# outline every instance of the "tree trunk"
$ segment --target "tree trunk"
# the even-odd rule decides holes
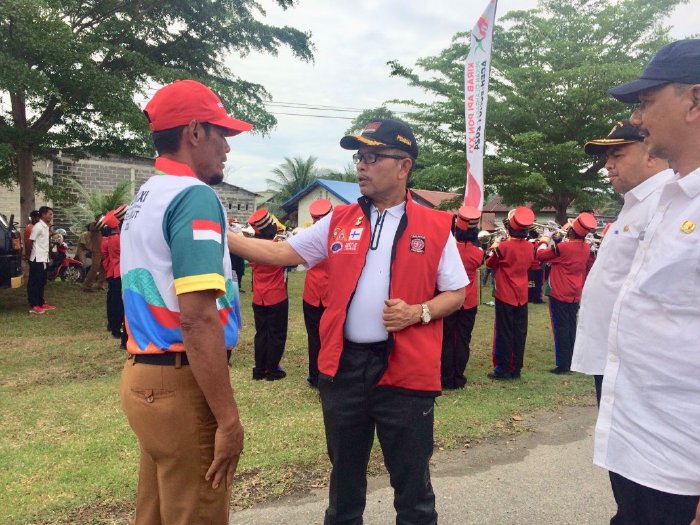
[[[33,170],[33,151],[30,149],[21,149],[17,151],[19,179],[20,201],[20,226],[23,227],[28,223],[30,212],[35,209],[35,194]]]
[[[563,226],[567,221],[567,206],[557,205],[555,208],[555,220],[559,225]]]

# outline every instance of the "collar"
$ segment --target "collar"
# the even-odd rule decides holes
[[[188,176],[197,178],[195,173],[189,165],[164,157],[157,157],[155,161],[155,167],[158,176],[159,175]]]
[[[406,205],[406,201],[401,203],[390,208],[386,208],[384,211],[388,214],[396,218],[401,218],[405,212]],[[371,209],[372,213],[379,213],[378,209],[373,205],[372,205]]]
[[[639,202],[643,201],[657,189],[671,180],[674,176],[674,172],[669,168],[657,173],[641,183],[626,193],[624,198],[627,200],[629,195]]]
[[[400,218],[404,213],[406,208],[414,204],[411,195],[411,191],[406,191],[406,199],[401,203],[384,211],[386,211],[393,216]],[[356,199],[366,217],[370,218],[373,210],[377,210],[370,199],[363,195]]]
[[[691,199],[697,197],[700,193],[700,166],[693,171],[687,175],[683,177],[679,177],[676,182],[676,183],[685,194]]]

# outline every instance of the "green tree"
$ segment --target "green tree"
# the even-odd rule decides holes
[[[399,118],[396,113],[386,107],[386,105],[382,105],[382,106],[365,110],[352,120],[351,125],[345,132],[347,134],[359,134],[367,123],[376,119],[394,119]]]
[[[356,170],[354,164],[348,163],[342,171],[330,171],[325,174],[320,176],[319,178],[344,182],[357,182],[356,174]]]
[[[63,179],[68,187],[68,190],[73,197],[73,204],[63,210],[70,225],[69,228],[76,236],[81,234],[85,229],[85,225],[93,220],[98,215],[115,209],[122,204],[129,203],[131,195],[129,181],[124,181],[120,183],[109,193],[105,193],[97,191],[91,192],[76,180],[68,177]]]
[[[630,110],[606,94],[608,88],[637,76],[654,51],[669,41],[668,28],[662,23],[673,9],[686,0],[623,0],[615,3],[603,0],[540,0],[538,8],[527,11],[512,11],[502,18],[495,29],[486,132],[487,156],[485,163],[486,191],[498,191],[509,204],[531,202],[537,207],[553,206],[559,222],[563,222],[568,207],[589,208],[605,198],[610,189],[600,174],[603,162],[586,156],[580,147],[588,139],[605,135],[616,120],[627,117]],[[392,75],[403,77],[412,85],[422,88],[435,98],[431,103],[416,104],[407,118],[415,125],[422,149],[421,164],[416,174],[416,186],[440,190],[464,188],[466,162],[463,87],[464,63],[469,47],[469,34],[461,33],[454,37],[452,45],[436,56],[419,60],[417,64],[427,78],[396,62],[390,62]]]
[[[272,170],[272,177],[266,179],[269,189],[275,192],[272,202],[273,206],[271,206],[273,213],[280,213],[279,206],[284,202],[297,193],[319,178],[321,171],[316,167],[317,157],[309,156],[308,158],[296,157],[293,158],[285,157],[285,161],[276,168]]]
[[[32,169],[34,156],[48,156],[57,150],[78,155],[110,152],[120,154],[150,153],[151,149],[147,136],[147,128],[140,107],[158,85],[182,78],[197,79],[212,87],[221,97],[226,107],[236,109],[236,116],[254,122],[257,131],[265,133],[277,122],[262,104],[271,97],[262,86],[237,77],[224,64],[225,55],[231,52],[246,56],[251,50],[276,54],[280,47],[287,46],[298,59],[312,60],[311,35],[292,28],[267,25],[255,16],[264,17],[265,11],[256,0],[224,0],[205,2],[145,0],[131,1],[108,0],[93,2],[70,0],[1,0],[0,5],[0,144],[10,145],[11,150],[0,151],[0,178],[18,181],[23,222],[34,207],[34,180]],[[292,8],[296,0],[274,0],[283,9]]]

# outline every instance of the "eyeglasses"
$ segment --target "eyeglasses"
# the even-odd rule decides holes
[[[401,160],[404,159],[410,159],[410,157],[378,153],[370,152],[364,153],[355,153],[352,157],[354,164],[358,164],[363,161],[367,164],[372,164],[376,162],[379,158],[389,158]]]

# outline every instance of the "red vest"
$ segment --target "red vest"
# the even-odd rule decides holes
[[[321,347],[318,362],[319,372],[332,377],[336,376],[343,347],[344,325],[348,308],[364,266],[370,243],[370,201],[363,197],[355,204],[334,207],[329,229],[328,248],[329,285],[328,304],[320,325]],[[409,192],[406,203],[406,211],[400,222],[394,241],[392,256],[389,298],[399,298],[410,304],[421,304],[436,296],[437,269],[450,232],[452,218],[449,213],[430,209],[413,202]],[[389,352],[388,367],[378,384],[407,390],[439,393],[441,389],[440,374],[442,335],[442,321],[438,320],[424,325],[419,323],[388,335]]]
[[[487,266],[496,270],[495,277],[496,290],[495,295],[496,299],[513,306],[519,306],[528,304],[528,272],[535,258],[533,245],[526,239],[512,238],[500,243],[498,249],[500,257],[495,253],[485,262]]]
[[[470,242],[457,242],[458,251],[466,272],[469,279],[469,283],[465,289],[465,299],[463,305],[463,309],[470,309],[478,306],[478,286],[476,276],[477,269],[483,264],[484,256],[483,250]]]
[[[590,251],[590,244],[581,240],[568,240],[570,241],[558,243],[557,248],[558,255],[552,248],[537,251],[537,259],[542,262],[548,262],[552,265],[550,275],[551,297],[563,302],[576,303],[580,301],[582,290],[587,273],[593,261]]]
[[[306,272],[303,294],[303,301],[314,306],[326,306],[328,303],[327,297],[328,289],[328,261],[324,260]]]
[[[287,293],[286,284],[284,280],[284,267],[261,264],[251,262],[253,298],[253,303],[262,306],[270,306],[278,304],[287,299]]]

